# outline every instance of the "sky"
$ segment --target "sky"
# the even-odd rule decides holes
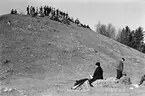
[[[68,12],[69,16],[74,18],[74,19],[78,18],[82,23],[87,24],[94,30],[95,30],[95,26],[99,21],[103,24],[105,24],[112,23],[118,30],[118,28],[122,28],[128,25],[132,30],[136,29],[140,26],[144,28],[145,31],[145,0],[2,0],[0,4],[0,15],[6,14],[10,12],[12,8],[16,9],[19,11],[17,12],[26,13],[26,9],[27,5],[31,5],[35,7],[43,6],[46,5],[51,6],[55,8],[57,8],[63,11]]]

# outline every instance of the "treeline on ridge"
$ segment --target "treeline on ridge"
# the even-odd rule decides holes
[[[137,29],[133,30],[131,30],[127,25],[125,28],[119,29],[117,32],[116,29],[110,22],[108,25],[102,24],[99,22],[96,26],[96,32],[97,32],[103,35],[115,40],[119,42],[135,49],[143,53],[145,53],[145,49],[144,36],[144,32],[142,27],[138,27]]]

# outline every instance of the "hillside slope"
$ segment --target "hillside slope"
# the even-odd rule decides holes
[[[89,29],[85,29],[72,24],[70,25],[65,25],[51,20],[47,17],[36,17],[36,18],[28,16],[22,15],[13,15],[7,14],[9,15],[4,15],[0,17],[0,51],[0,77],[2,81],[8,78],[28,77],[33,78],[33,77],[37,78],[41,77],[46,78],[46,77],[53,78],[51,77],[65,78],[66,76],[71,77],[77,77],[75,78],[81,77],[88,76],[94,72],[95,68],[95,62],[100,61],[102,67],[104,71],[104,78],[111,76],[116,76],[116,72],[115,69],[117,62],[121,57],[125,57],[126,60],[125,65],[125,69],[128,75],[135,81],[139,78],[145,73],[144,66],[145,58],[144,60],[145,55],[131,48],[117,42],[99,34]],[[4,63],[7,59],[8,63]]]

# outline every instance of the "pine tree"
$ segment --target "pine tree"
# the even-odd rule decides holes
[[[139,49],[140,44],[142,43],[144,38],[143,35],[143,30],[140,26],[139,28],[135,30],[134,39],[134,43],[135,41],[134,47],[135,49]]]
[[[131,32],[129,27],[127,25],[125,28],[124,27],[120,33],[119,40],[119,42],[128,46],[130,46],[130,41],[131,37],[129,36],[131,36]]]

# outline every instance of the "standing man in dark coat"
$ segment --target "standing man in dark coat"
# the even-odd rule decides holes
[[[27,15],[30,15],[30,8],[28,4],[27,11]]]
[[[98,79],[103,79],[103,71],[100,65],[100,62],[97,62],[96,65],[97,67],[93,75],[92,79],[89,80],[89,83],[91,87],[93,87],[92,83]]]
[[[123,76],[124,64],[123,62],[126,60],[123,58],[119,61],[119,63],[116,68],[117,73],[117,77],[115,78],[119,79]]]

